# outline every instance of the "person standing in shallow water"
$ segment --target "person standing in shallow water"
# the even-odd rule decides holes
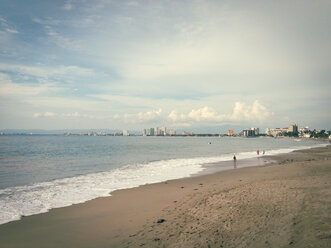
[[[234,164],[234,168],[236,168],[236,158],[235,154],[233,158]]]

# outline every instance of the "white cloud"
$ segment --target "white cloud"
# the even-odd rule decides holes
[[[34,108],[38,107],[38,108],[42,107],[46,109],[51,109],[58,112],[70,111],[74,112],[78,111],[84,113],[98,113],[103,116],[107,109],[109,112],[109,105],[102,102],[98,101],[79,99],[71,97],[49,97],[41,96],[39,97],[31,97],[25,100],[26,102]]]
[[[63,7],[64,9],[68,11],[73,9],[73,5],[71,0],[67,0]]]
[[[108,117],[104,116],[99,116],[83,114],[79,114],[78,112],[70,113],[60,113],[48,112],[49,111],[42,113],[35,113],[34,112],[33,117],[38,118],[43,118],[43,117],[47,118],[51,118],[56,117],[62,119],[68,119],[81,118],[98,119],[105,119]]]
[[[176,127],[188,127],[200,123],[207,123],[211,124],[219,122],[232,121],[236,122],[243,121],[257,121],[262,122],[274,114],[270,111],[257,100],[250,104],[240,102],[236,102],[234,107],[231,113],[219,113],[213,109],[207,106],[200,108],[191,110],[185,113],[181,113],[177,110],[173,110],[169,112],[165,112],[161,109],[144,112],[140,112],[135,114],[122,114],[124,115],[117,114],[112,116],[112,119],[120,121],[124,121],[126,123],[140,123],[152,121],[156,121],[169,124],[169,126]]]
[[[44,113],[36,113],[33,115],[35,118],[46,117],[53,117],[58,116],[58,114],[51,112],[46,112]]]
[[[125,114],[122,116],[122,119],[126,122],[141,122],[154,120],[161,117],[162,109],[157,109],[159,110],[155,110],[144,112],[140,112],[136,114]],[[115,119],[121,118],[121,117],[116,116],[118,117]]]
[[[139,3],[136,1],[129,1],[131,2],[127,2],[126,5],[131,6],[139,6]]]
[[[261,104],[257,100],[251,105],[240,102],[236,102],[233,110],[232,114],[221,114],[210,108],[206,106],[202,108],[197,109],[193,109],[186,114],[182,113],[179,113],[175,110],[171,111],[168,117],[171,121],[175,122],[182,121],[207,122],[228,121],[242,121],[246,120],[250,121],[253,120],[264,121],[269,117],[273,115],[273,113],[267,110],[267,108]]]
[[[213,110],[207,107],[204,107],[197,110],[195,110],[193,109],[188,115],[189,118],[199,122],[200,121],[216,121],[221,120],[225,118],[225,115],[221,114],[219,114]]]
[[[235,120],[256,120],[260,121],[260,122],[265,120],[269,117],[273,115],[273,112],[268,111],[265,106],[264,106],[257,100],[255,101],[254,101],[252,105],[248,105],[240,102],[236,102],[233,111],[232,116],[231,114],[230,119]]]
[[[19,33],[15,27],[11,24],[9,24],[7,20],[1,17],[0,18],[0,27],[2,27],[3,31],[4,31],[11,34],[17,34]]]
[[[172,110],[168,116],[169,119],[175,122],[180,121],[192,120],[197,122],[204,121],[219,121],[225,119],[226,116],[223,114],[218,114],[217,112],[206,106],[205,107],[197,109],[192,109],[188,114],[178,113],[177,110]]]
[[[48,92],[55,91],[58,90],[51,85],[41,85],[43,86],[35,85],[26,85],[12,82],[10,78],[7,74],[1,73],[0,74],[0,96],[5,97],[27,97],[31,96],[31,97],[47,93]]]
[[[172,110],[168,116],[169,119],[175,122],[181,121],[186,119],[186,115],[184,114],[177,113],[179,112],[176,110]]]
[[[16,29],[8,28],[6,28],[6,30],[8,33],[17,34],[19,33]]]
[[[62,116],[67,117],[71,118],[69,117],[75,117],[73,118],[78,117],[86,117],[84,115],[80,115],[78,112],[74,112],[75,113],[63,114],[62,115]]]
[[[221,14],[216,15],[214,10],[213,15],[205,16],[201,15],[196,21],[188,20],[190,21],[177,20],[176,29],[169,32],[168,28],[164,33],[159,33],[158,30],[150,30],[156,33],[152,40],[131,44],[130,41],[125,41],[126,46],[126,50],[122,51],[122,60],[117,60],[117,67],[124,77],[131,79],[144,81],[155,80],[166,77],[187,77],[188,82],[194,76],[222,75],[223,73],[235,75],[239,73],[260,74],[264,74],[289,73],[293,70],[296,72],[300,69],[295,62],[299,61],[293,51],[287,51],[288,55],[285,65],[283,54],[285,50],[281,45],[275,46],[274,38],[269,28],[262,23],[257,25],[247,17],[247,20],[237,19],[237,15],[229,16],[227,21],[232,25],[224,25]],[[156,27],[160,27],[169,21],[164,16],[157,20]],[[147,39],[150,36],[145,35]]]
[[[180,122],[175,122],[177,123],[173,123],[169,125],[169,127],[176,128],[191,127],[192,125],[192,123]]]
[[[69,51],[71,50],[74,51],[83,51],[82,45],[83,45],[81,40],[76,37],[74,38],[68,35],[66,35],[60,32],[61,31],[56,31],[54,27],[46,25],[44,28],[46,33],[49,37],[48,36],[48,41],[55,44],[59,47],[63,48]]]
[[[81,67],[72,65],[70,66],[59,66],[55,67],[39,66],[28,66],[16,64],[6,64],[0,63],[0,70],[30,75],[34,76],[39,77],[47,78],[53,76],[89,76],[94,75],[94,71],[91,69]]]
[[[46,26],[53,25],[57,25],[61,23],[63,21],[56,19],[54,19],[50,17],[49,17],[45,19],[37,18],[33,18],[32,21],[39,24],[44,25],[48,25]]]

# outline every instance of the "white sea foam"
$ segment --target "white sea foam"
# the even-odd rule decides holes
[[[0,224],[6,223],[11,221],[18,220],[23,216],[27,216],[46,212],[53,208],[65,207],[70,205],[84,202],[98,197],[109,196],[111,192],[120,189],[137,187],[141,185],[165,181],[168,180],[182,178],[201,172],[204,169],[203,164],[232,160],[233,153],[215,157],[204,157],[185,159],[175,159],[152,162],[145,164],[133,164],[106,172],[96,173],[46,182],[38,183],[33,185],[7,188],[0,190]],[[267,155],[272,155],[291,152],[297,149],[312,148],[299,146],[286,149],[271,150],[267,151]],[[252,158],[257,156],[255,151],[253,152],[245,152],[236,154],[238,159]],[[314,146],[325,146],[322,144]]]

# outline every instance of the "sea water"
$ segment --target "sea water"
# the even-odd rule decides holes
[[[102,136],[90,136],[32,135],[30,136],[0,136],[0,224],[20,219],[21,217],[45,212],[51,209],[84,202],[99,197],[108,196],[115,190],[135,187],[146,184],[187,177],[200,172],[207,168],[209,163],[231,160],[235,153],[238,160],[257,156],[256,150],[265,150],[267,155],[271,155],[290,152],[297,149],[302,149],[326,145],[320,142],[294,139],[209,137],[150,137],[130,136],[126,137]]]

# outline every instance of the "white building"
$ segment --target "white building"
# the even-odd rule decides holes
[[[127,130],[123,130],[123,136],[129,136],[129,134]]]
[[[303,127],[299,129],[300,134],[301,133],[305,133],[310,131],[309,127],[307,126],[305,127]]]
[[[171,130],[169,133],[170,136],[172,136],[176,135],[176,131],[175,130]]]
[[[143,136],[166,136],[167,134],[167,132],[166,127],[157,127],[153,128],[143,129]]]
[[[309,133],[304,133],[303,136],[305,138],[310,138],[311,136],[311,134]]]
[[[167,132],[166,127],[161,127],[160,130],[160,135],[166,136],[167,134]]]
[[[275,137],[281,134],[281,133],[288,132],[288,128],[277,128],[273,129],[269,128],[266,128],[266,135],[273,136]]]
[[[249,130],[253,131],[256,137],[257,136],[259,135],[259,128],[249,128]]]

